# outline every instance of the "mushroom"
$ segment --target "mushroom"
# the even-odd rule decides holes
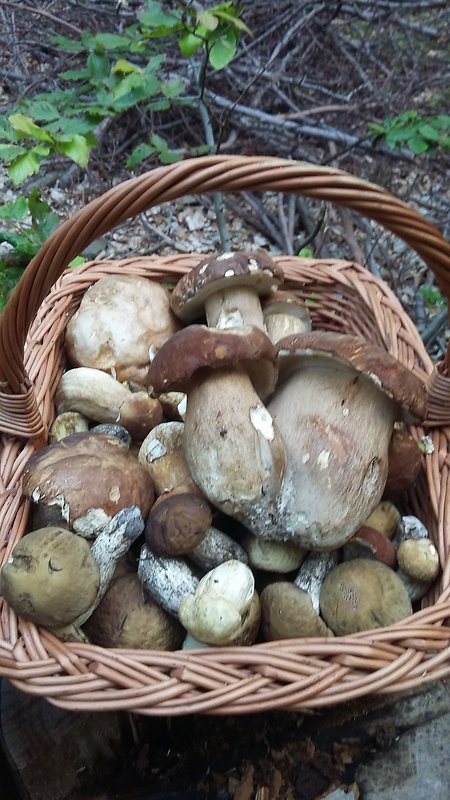
[[[416,479],[420,470],[422,455],[417,442],[403,423],[395,423],[394,430],[389,444],[388,455],[388,472],[385,486],[384,495],[389,496],[396,495],[410,486]]]
[[[245,624],[248,618],[254,593],[254,578],[250,569],[240,562],[231,560],[223,563],[205,575],[200,581],[194,593],[185,597],[179,606],[179,618],[186,630],[197,640],[208,644],[223,645],[235,644],[245,634],[248,638],[248,633],[245,629]]]
[[[248,564],[248,557],[244,548],[229,535],[214,526],[211,526],[202,540],[195,548],[188,553],[188,557],[196,566],[200,567],[203,571],[208,572],[228,560],[238,560],[245,564]]]
[[[184,559],[179,557],[166,557],[155,555],[145,543],[141,549],[138,567],[138,576],[143,585],[145,593],[150,597],[164,610],[173,616],[178,617],[180,605],[184,597],[194,593],[199,583],[198,579]]]
[[[412,612],[411,603],[404,585],[395,571],[378,561],[360,558],[338,564],[325,578],[320,594],[320,606],[321,614],[325,622],[336,635],[346,635],[370,629],[389,626],[409,616]]]
[[[83,415],[77,412],[68,411],[60,414],[54,419],[49,431],[49,444],[52,444],[72,434],[80,432],[87,432],[89,429],[89,420]]]
[[[344,545],[342,549],[342,554],[344,562],[356,558],[373,558],[384,563],[393,569],[397,563],[397,557],[396,550],[392,542],[381,532],[364,524],[356,532]]]
[[[152,481],[150,475],[131,455],[126,445],[116,437],[93,433],[76,433],[33,454],[25,466],[23,480],[23,493],[33,501],[33,527],[60,524],[87,538],[95,538],[96,533],[107,524],[118,511],[129,506],[138,506],[144,518],[148,515],[154,496]]]
[[[264,324],[267,333],[272,342],[276,343],[286,336],[311,330],[311,317],[308,309],[304,302],[295,292],[279,290],[261,300],[262,305]]]
[[[242,544],[247,553],[249,563],[252,568],[282,573],[289,573],[298,568],[302,562],[305,555],[305,550],[293,544],[286,542],[264,540],[247,531],[242,537]]]
[[[261,628],[264,639],[268,641],[308,637],[331,637],[333,633],[327,626],[313,607],[309,594],[290,582],[282,581],[270,584],[263,589],[260,599],[261,603]]]
[[[91,606],[97,595],[100,583],[99,567],[91,552],[89,544],[85,539],[60,527],[48,527],[30,532],[18,541],[1,571],[0,593],[13,609],[19,614],[32,622],[52,628],[56,628],[68,625]]]
[[[158,498],[152,508],[147,518],[145,526],[145,539],[149,547],[155,554],[165,556],[172,556],[188,554],[204,539],[211,525],[212,519],[212,513],[209,503],[197,494],[171,492]]]
[[[390,540],[394,538],[399,529],[401,522],[401,517],[400,513],[394,504],[388,500],[382,500],[374,509],[365,521],[365,525],[374,529],[380,532]]]
[[[181,491],[193,494],[201,494],[199,489],[192,478],[188,467],[183,449],[184,422],[168,421],[156,425],[141,444],[138,455],[138,460],[148,471],[152,479],[157,496],[168,492]]]
[[[162,420],[162,409],[158,399],[150,397],[146,391],[133,393],[117,380],[106,373],[96,369],[81,367],[69,370],[62,375],[55,397],[58,414],[68,411],[77,411],[83,414],[90,420],[101,423],[118,423],[127,429],[133,439],[142,441],[150,430]]]
[[[157,392],[172,388],[188,389],[188,400],[183,439],[185,457],[193,480],[212,504],[229,515],[242,521],[249,529],[261,519],[265,520],[273,507],[280,489],[284,467],[284,444],[259,396],[269,391],[275,375],[273,366],[274,348],[268,337],[255,327],[244,326],[234,329],[217,330],[201,325],[192,325],[177,333],[164,345],[156,356],[149,370],[148,380]],[[252,363],[255,388],[249,375]]]
[[[267,407],[280,431],[286,445],[286,470],[274,520],[266,519],[256,533],[263,537],[295,542],[308,549],[333,549],[342,546],[364,522],[381,498],[387,475],[388,448],[395,420],[401,416],[420,419],[426,412],[426,393],[422,381],[382,349],[351,335],[320,331],[287,337],[278,343],[280,384]]]
[[[142,584],[136,574],[128,574],[120,577],[111,584],[97,608],[86,622],[84,629],[91,642],[104,647],[110,647],[163,650],[175,650],[182,646],[184,635],[183,628],[175,618],[164,611],[144,592]]]
[[[402,541],[399,545],[397,551],[397,557],[399,568],[407,575],[416,580],[425,582],[429,584],[437,577],[439,570],[439,556],[436,548],[432,542],[427,538],[415,539],[410,538]]]
[[[121,381],[129,379],[140,383],[149,365],[149,350],[157,351],[163,342],[179,329],[180,324],[170,309],[170,298],[168,290],[155,281],[136,275],[113,274],[103,277],[89,288],[83,296],[80,306],[66,327],[65,345],[69,360],[75,366],[90,367],[110,372]]]
[[[322,585],[326,576],[337,564],[339,560],[339,555],[337,551],[331,551],[327,552],[311,552],[306,555],[294,581],[295,586],[304,591],[309,595],[313,607],[317,614],[319,614],[320,606],[319,598]]]
[[[242,252],[228,252],[204,259],[193,269],[182,277],[173,290],[171,297],[171,306],[176,315],[185,322],[192,322],[205,314],[209,327],[225,328],[252,325],[264,330],[263,317],[259,296],[272,293],[283,282],[284,276],[283,271],[265,251],[254,252]]]

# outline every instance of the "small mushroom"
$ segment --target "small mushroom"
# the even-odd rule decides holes
[[[310,597],[314,609],[319,615],[320,605],[319,599],[322,585],[326,576],[337,564],[339,560],[339,555],[338,551],[329,551],[327,552],[311,552],[306,555],[294,581],[296,586],[306,592]]]
[[[280,489],[284,467],[284,444],[258,394],[268,392],[275,376],[273,369],[274,347],[265,334],[254,327],[243,326],[235,329],[217,330],[201,325],[192,325],[176,334],[163,346],[153,361],[147,378],[157,392],[170,388],[182,388],[189,392],[183,439],[185,457],[193,480],[212,504],[227,514],[242,521],[250,530],[268,515],[273,508]],[[249,375],[251,363],[255,366],[252,376],[256,383],[255,388]]]
[[[305,550],[287,542],[264,540],[248,532],[242,536],[242,544],[247,553],[250,566],[254,568],[272,572],[287,573],[291,572],[300,567],[305,555]]]
[[[164,610],[173,616],[178,617],[179,609],[183,598],[194,593],[199,583],[198,578],[182,557],[168,557],[158,556],[151,551],[145,543],[141,549],[138,567],[138,576],[143,585],[145,593],[150,597]]]
[[[92,643],[105,647],[110,647],[163,650],[174,650],[180,648],[184,637],[183,628],[175,618],[164,611],[144,592],[142,584],[136,574],[128,574],[120,577],[112,583],[98,606],[85,624],[84,629]]]
[[[170,296],[168,290],[157,282],[141,276],[120,274],[111,274],[100,279],[86,291],[78,309],[67,325],[65,342],[69,360],[75,366],[96,368],[112,374],[120,381],[128,379],[140,383],[147,370],[150,361],[149,349],[157,350],[163,342],[179,329],[180,325],[170,308]]]
[[[100,574],[98,565],[92,554],[89,544],[85,539],[61,527],[48,527],[30,532],[18,541],[1,571],[0,593],[13,609],[23,617],[37,624],[53,628],[59,628],[70,624],[90,607],[96,598],[100,583]]]
[[[395,496],[410,486],[416,479],[420,470],[422,455],[417,442],[409,432],[405,425],[401,423],[395,423],[394,430],[389,444],[388,455],[388,471],[384,493],[387,496]]]
[[[189,559],[197,566],[201,568],[204,572],[208,572],[226,561],[233,560],[238,560],[245,564],[248,564],[248,557],[244,548],[229,535],[214,526],[210,526],[203,540],[192,550],[188,554]]]
[[[402,541],[399,545],[397,551],[397,558],[400,569],[407,575],[417,580],[430,583],[436,578],[439,572],[439,556],[436,548],[432,542],[427,538],[415,539],[410,538]]]
[[[162,409],[158,400],[149,396],[146,391],[132,393],[126,387],[110,375],[100,370],[82,367],[66,371],[61,378],[55,397],[58,414],[68,411],[77,411],[83,414],[90,420],[101,423],[119,423],[128,431],[133,439],[142,441],[151,429],[162,421]]]
[[[395,571],[378,561],[367,559],[355,559],[338,564],[325,578],[320,595],[320,606],[321,614],[325,622],[336,635],[346,635],[366,630],[388,626],[409,616],[412,612],[411,602],[405,587]]]
[[[155,554],[163,556],[172,556],[188,554],[204,539],[211,525],[212,519],[212,513],[209,503],[197,494],[172,492],[161,496],[156,500],[147,518],[145,526],[145,539],[149,547]]]
[[[304,302],[295,292],[279,290],[264,298],[262,302],[264,325],[268,335],[272,342],[276,343],[286,336],[311,330],[311,317],[308,309]]]
[[[186,596],[180,604],[179,619],[188,632],[197,640],[208,644],[223,645],[230,645],[240,640],[244,635],[248,637],[246,626],[254,593],[254,578],[250,568],[238,561],[229,561],[223,563],[207,574],[201,579],[194,594]]]
[[[49,432],[49,444],[53,444],[70,435],[80,432],[87,432],[89,429],[89,420],[83,415],[77,412],[68,411],[60,414],[56,417],[51,426]]]
[[[401,525],[401,517],[400,513],[394,504],[388,500],[382,500],[374,509],[365,521],[365,525],[378,531],[390,540],[394,539]]]
[[[385,351],[354,336],[323,331],[288,336],[278,343],[280,383],[268,404],[268,409],[280,431],[286,445],[286,470],[278,502],[278,511],[273,520],[267,519],[257,533],[264,537],[292,541],[308,549],[324,550],[337,548],[344,544],[364,522],[381,498],[386,481],[388,462],[388,448],[395,420],[399,418],[423,417],[426,410],[425,387],[420,379]]]
[[[196,267],[182,277],[171,294],[171,306],[176,315],[185,322],[191,322],[200,318],[206,313],[207,322],[209,327],[225,328],[252,325],[264,330],[263,317],[259,296],[272,293],[283,281],[284,277],[283,271],[265,251],[254,252],[228,252],[202,260]]]
[[[118,511],[129,506],[138,506],[145,519],[153,502],[154,493],[150,475],[133,457],[125,444],[115,437],[102,434],[94,435],[89,432],[74,434],[33,454],[25,466],[23,480],[23,493],[33,501],[33,521],[35,527],[37,520],[40,526],[60,524],[87,538],[95,538],[96,533],[107,524]]]
[[[360,527],[356,532],[344,545],[342,549],[343,560],[346,561],[356,558],[373,558],[385,564],[389,567],[394,568],[397,563],[397,557],[396,550],[392,542],[383,534],[375,529],[366,525]]]
[[[157,496],[168,492],[177,491],[200,494],[200,490],[193,480],[187,464],[183,449],[184,422],[168,421],[161,423],[154,427],[141,444],[138,455],[138,460],[147,470],[151,476]]]
[[[261,593],[261,628],[264,639],[268,641],[293,638],[316,637],[329,637],[334,635],[313,607],[309,594],[292,583],[280,581],[266,586]]]

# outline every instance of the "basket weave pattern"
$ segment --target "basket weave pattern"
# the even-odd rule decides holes
[[[418,438],[429,434],[435,451],[423,458],[422,474],[407,499],[407,510],[423,519],[438,549],[443,570],[426,600],[427,607],[391,627],[332,639],[298,639],[251,646],[170,652],[112,649],[79,643],[63,643],[47,631],[21,619],[3,602],[0,612],[0,673],[24,691],[45,697],[55,704],[73,710],[126,709],[149,715],[175,715],[191,713],[238,714],[281,708],[323,707],[375,692],[398,692],[450,674],[450,589],[449,436],[449,391],[446,362],[434,368],[415,327],[387,286],[361,267],[350,262],[279,257],[289,287],[308,300],[314,327],[356,334],[378,344],[427,381],[430,389],[429,414],[424,426],[411,431]],[[104,275],[122,272],[144,275],[171,286],[202,257],[196,254],[91,262],[61,275],[67,264],[91,242],[125,220],[156,204],[193,192],[242,189],[291,191],[344,205],[378,221],[409,243],[433,270],[447,297],[450,285],[450,245],[420,215],[378,187],[336,170],[277,159],[219,156],[194,159],[158,169],[116,187],[71,218],[54,233],[28,267],[0,322],[0,527],[0,557],[2,565],[27,527],[28,505],[21,495],[21,476],[26,462],[36,447],[42,445],[54,415],[53,397],[64,367],[63,332],[87,287]]]

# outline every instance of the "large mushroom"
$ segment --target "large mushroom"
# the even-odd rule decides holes
[[[388,465],[388,451],[395,419],[417,420],[424,417],[426,409],[426,392],[421,380],[385,351],[354,336],[321,331],[286,337],[278,343],[280,383],[267,407],[286,444],[286,472],[279,498],[276,524],[265,521],[257,533],[264,537],[293,541],[306,548],[320,550],[333,549],[342,546],[364,522],[381,498],[386,480]]]
[[[75,366],[96,368],[108,372],[121,381],[129,379],[140,383],[148,368],[150,349],[155,350],[179,328],[180,324],[171,310],[169,291],[156,282],[144,277],[135,275],[115,274],[103,277],[89,288],[84,294],[79,308],[67,325],[65,343],[69,360]]]
[[[128,447],[116,437],[102,434],[78,433],[67,437],[34,453],[25,466],[23,482],[23,493],[33,501],[33,518],[35,526],[62,525],[87,538],[95,538],[96,534],[119,511],[130,506],[138,506],[144,519],[150,510],[154,495],[151,477],[130,453]]]
[[[177,333],[165,343],[154,359],[149,370],[148,379],[156,392],[172,388],[189,391],[184,431],[184,452],[192,478],[211,503],[229,515],[240,520],[250,528],[266,517],[280,490],[284,467],[284,444],[260,396],[267,396],[276,376],[276,370],[273,363],[275,350],[267,336],[256,327],[244,326],[222,330],[208,328],[203,325],[192,325]]]
[[[284,280],[284,272],[265,251],[253,252],[241,252],[227,252],[204,259],[194,268],[180,279],[172,292],[171,305],[176,315],[185,322],[191,322],[205,316],[210,327],[225,328],[252,325],[264,330],[264,324],[260,296],[273,293]]]

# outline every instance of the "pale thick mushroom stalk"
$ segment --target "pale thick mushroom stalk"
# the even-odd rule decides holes
[[[138,567],[138,576],[142,583],[145,592],[165,611],[173,616],[178,617],[180,605],[184,597],[194,593],[199,582],[194,572],[188,565],[184,559],[179,557],[166,557],[155,555],[145,543],[141,549]]]
[[[69,360],[74,366],[95,368],[108,372],[121,381],[128,379],[139,383],[146,372],[150,360],[149,351],[158,349],[164,341],[179,329],[180,324],[170,309],[170,298],[168,290],[155,281],[142,276],[122,274],[106,275],[91,286],[84,294],[79,308],[67,325],[65,344]]]
[[[180,279],[171,296],[171,306],[176,315],[185,322],[191,322],[200,319],[206,315],[208,326],[222,329],[244,325],[253,325],[264,331],[264,323],[260,297],[272,294],[284,280],[284,272],[265,251],[249,252],[227,252],[204,259],[194,268]]]
[[[188,400],[183,439],[185,456],[192,478],[211,503],[229,515],[240,520],[251,529],[254,522],[258,523],[269,515],[279,493],[284,470],[284,444],[276,426],[260,398],[274,388],[277,373],[274,364],[275,348],[265,334],[255,327],[245,326],[221,330],[208,328],[202,325],[192,325],[175,334],[160,350],[149,369],[148,379],[157,393],[173,387],[188,391]]]
[[[389,448],[395,420],[402,419],[409,421],[422,419],[426,412],[426,390],[420,379],[385,351],[354,336],[319,331],[286,337],[278,343],[280,382],[268,405],[268,409],[284,440],[286,448],[286,470],[273,521],[268,517],[255,532],[263,537],[295,542],[308,549],[327,550],[342,546],[364,522],[381,498],[387,477]]]
[[[136,506],[121,509],[99,533],[91,547],[92,555],[98,565],[100,578],[99,588],[95,599],[91,606],[73,622],[75,627],[81,627],[91,615],[100,603],[112,580],[118,562],[129,550],[132,544],[144,530],[144,521],[140,509]]]

